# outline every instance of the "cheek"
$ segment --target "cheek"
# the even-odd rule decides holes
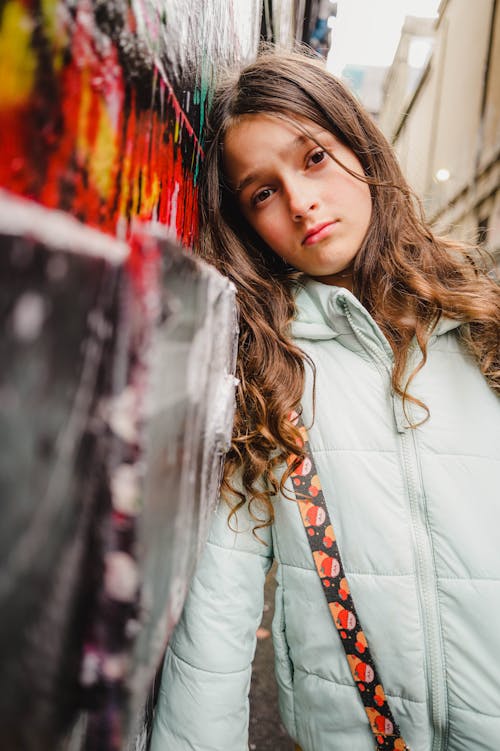
[[[372,202],[370,189],[367,183],[357,179],[342,170],[337,175],[337,183],[333,189],[333,195],[337,194],[344,197],[344,208],[350,212],[354,209],[356,213],[358,222],[367,228],[371,218],[372,208]],[[355,163],[350,163],[346,161],[347,166],[358,172],[362,172],[361,164]]]
[[[260,216],[261,215],[254,216],[250,222],[252,227],[262,239],[266,241],[269,246],[274,250],[278,250],[279,244],[279,240],[283,235],[283,229],[279,222],[279,218],[274,212],[267,210],[264,215]]]
[[[357,187],[357,195],[355,198],[358,208],[358,219],[364,230],[365,233],[370,223],[372,214],[372,200],[369,186],[365,183],[359,183]]]

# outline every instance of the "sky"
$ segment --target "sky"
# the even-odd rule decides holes
[[[352,64],[382,66],[390,66],[399,40],[401,28],[406,15],[429,17],[435,17],[441,0],[338,0],[337,16],[334,22],[332,48],[328,60],[328,67],[335,75],[340,75],[345,65]]]

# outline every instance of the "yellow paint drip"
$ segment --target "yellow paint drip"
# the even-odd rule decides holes
[[[69,38],[65,26],[60,22],[61,12],[61,5],[60,0],[41,0],[41,9],[43,20],[44,31],[49,42],[52,48],[52,64],[56,72],[61,69],[64,59],[64,51],[67,46]]]
[[[142,169],[142,184],[141,201],[139,209],[140,216],[147,218],[152,215],[155,207],[159,201],[160,189],[160,185],[158,176],[155,172],[151,178],[149,175],[149,169],[148,165],[144,165]]]
[[[20,3],[14,0],[5,5],[2,17],[2,24],[0,28],[0,108],[9,109],[21,105],[26,102],[33,88],[36,65],[36,57],[31,45],[33,22],[27,11]]]
[[[135,173],[132,177],[131,186],[132,201],[131,210],[131,216],[136,216],[139,212],[140,197],[139,178],[140,167],[136,169]]]
[[[122,217],[126,216],[127,210],[127,206],[130,194],[130,175],[132,162],[130,156],[126,155],[122,163],[121,172],[121,192],[119,204],[119,216]]]
[[[88,158],[90,150],[87,135],[87,126],[89,115],[91,99],[90,75],[88,69],[82,70],[80,101],[79,105],[78,124],[78,130],[76,140],[76,146],[78,159],[81,164],[85,164]]]
[[[156,172],[155,172],[152,178],[151,182],[150,205],[150,212],[152,213],[155,207],[159,204],[160,196],[160,181],[158,176]]]
[[[101,101],[99,104],[99,117],[96,140],[93,146],[91,158],[89,167],[90,177],[102,197],[107,198],[113,186],[114,177],[116,173],[117,149],[117,140],[115,131],[105,104]]]

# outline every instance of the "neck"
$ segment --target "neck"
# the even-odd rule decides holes
[[[344,270],[336,274],[318,277],[311,277],[324,284],[345,288],[352,292],[353,292],[353,284],[352,267]]]

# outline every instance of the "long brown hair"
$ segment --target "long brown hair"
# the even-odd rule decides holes
[[[302,53],[271,51],[264,52],[256,61],[222,83],[216,92],[209,118],[201,191],[201,227],[199,252],[237,285],[240,318],[237,409],[232,445],[225,464],[223,489],[237,494],[236,508],[249,499],[251,513],[254,500],[262,501],[253,514],[258,528],[274,521],[272,497],[285,482],[287,473],[278,481],[274,470],[292,455],[301,458],[299,430],[290,423],[289,414],[300,405],[307,362],[304,353],[290,340],[289,325],[295,311],[293,288],[300,275],[273,252],[250,227],[241,214],[233,190],[226,184],[222,162],[224,139],[229,128],[245,115],[264,113],[292,119],[296,116],[307,118],[333,134],[354,153],[362,165],[372,198],[372,221],[353,265],[353,292],[382,328],[394,352],[392,387],[403,399],[418,402],[407,391],[412,379],[427,359],[427,344],[433,327],[442,315],[463,322],[462,334],[492,388],[500,391],[500,288],[479,268],[478,256],[456,243],[434,235],[424,217],[421,205],[409,188],[388,142],[369,116],[342,83],[328,73],[320,62]],[[415,336],[423,357],[411,376],[403,382],[408,350]],[[236,472],[241,474],[241,492],[233,487]]]

